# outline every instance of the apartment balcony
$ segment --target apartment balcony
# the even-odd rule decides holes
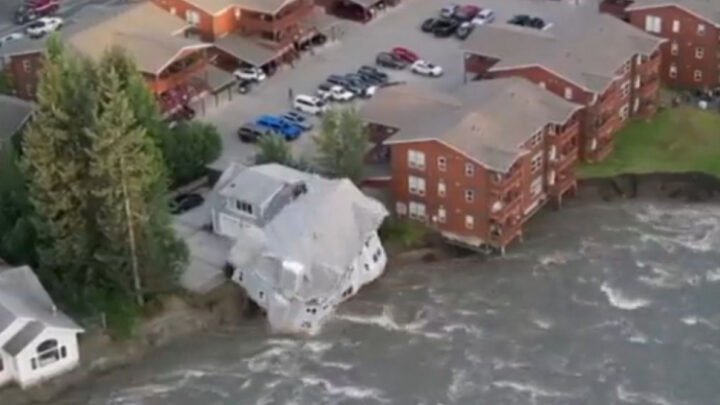
[[[564,171],[572,167],[577,163],[578,159],[578,149],[576,145],[558,154],[555,159],[550,161],[551,166],[558,172]]]
[[[497,248],[504,249],[504,247],[508,245],[522,234],[522,221],[508,221],[504,223],[498,223],[491,220],[489,236],[489,244]]]
[[[505,195],[510,189],[519,185],[521,178],[521,170],[515,166],[509,173],[503,175],[498,173],[491,175],[490,184],[490,194],[494,196]]]
[[[504,223],[508,219],[510,215],[519,213],[520,203],[522,199],[519,191],[514,191],[506,198],[496,200],[490,204],[490,218],[500,223]]]
[[[575,185],[576,181],[576,177],[572,171],[559,171],[555,179],[555,183],[550,187],[550,192],[556,196],[560,196],[564,194]]]
[[[659,75],[656,73],[645,76],[641,78],[641,84],[640,88],[638,92],[641,97],[649,97],[655,94],[659,91],[660,87],[660,80]]]

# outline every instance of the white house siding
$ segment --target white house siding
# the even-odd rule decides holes
[[[79,357],[76,331],[71,331],[48,328],[41,333],[16,356],[14,360],[14,364],[19,385],[24,388],[41,382],[70,370],[77,366],[79,362]],[[54,339],[58,341],[57,349],[59,353],[63,346],[65,349],[65,357],[53,362],[44,365],[38,360],[36,369],[32,369],[32,359],[38,357],[37,348],[39,345],[49,339]]]
[[[28,319],[16,319],[13,323],[0,333],[0,358],[2,358],[3,364],[3,371],[0,371],[0,386],[1,386],[10,382],[15,374],[15,367],[13,358],[3,351],[2,348],[8,340],[21,330],[29,321]]]

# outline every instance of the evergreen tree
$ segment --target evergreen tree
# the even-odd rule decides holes
[[[355,182],[361,180],[364,167],[364,159],[368,144],[368,134],[364,124],[357,111],[353,109],[346,109],[341,111],[331,110],[324,116],[320,126],[320,130],[314,139],[316,143],[318,152],[318,164],[321,170],[327,174],[336,177],[346,177]]]

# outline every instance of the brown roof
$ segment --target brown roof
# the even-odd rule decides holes
[[[603,92],[615,78],[616,72],[627,61],[637,54],[649,55],[656,50],[664,40],[646,33],[607,14],[585,14],[581,16],[572,15],[562,21],[558,21],[547,31],[502,24],[495,24],[478,27],[463,45],[463,50],[467,52],[499,59],[498,63],[491,67],[489,71],[493,71],[530,66],[541,66],[592,92]]]
[[[650,8],[672,6],[676,6],[687,10],[694,14],[703,18],[716,25],[720,25],[720,1],[716,0],[634,0],[634,2],[626,9],[630,11],[636,9]]]
[[[209,47],[210,45],[174,34],[180,33],[188,24],[150,2],[145,2],[140,4],[124,7],[98,7],[88,9],[84,16],[76,18],[89,21],[88,26],[68,36],[67,40],[75,49],[92,58],[98,58],[108,49],[114,46],[123,46],[135,60],[140,70],[147,73],[159,73],[183,51],[188,49]]]
[[[409,142],[433,139],[445,143],[491,169],[506,172],[524,151],[521,146],[548,123],[563,124],[580,106],[569,102],[522,78],[507,78],[472,82],[453,95],[444,94],[413,86],[396,86],[383,89],[360,110],[364,120],[396,128],[398,132],[389,139],[387,143]]]

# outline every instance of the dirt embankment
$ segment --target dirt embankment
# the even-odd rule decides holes
[[[237,285],[228,282],[204,296],[171,297],[165,300],[161,309],[158,313],[143,320],[131,338],[123,341],[114,341],[102,332],[90,332],[80,337],[81,364],[77,368],[70,372],[27,390],[22,390],[14,385],[0,391],[1,405],[22,405],[48,402],[67,389],[80,385],[93,378],[117,368],[131,364],[140,360],[155,348],[165,345],[179,338],[202,331],[231,329],[239,324],[244,315],[246,300],[243,292]]]
[[[720,178],[705,173],[655,173],[651,174],[626,174],[608,178],[584,179],[579,182],[579,199],[583,200],[590,199],[599,199],[603,201],[610,201],[618,199],[638,198],[659,200],[666,199],[688,202],[697,202],[720,201]]]

